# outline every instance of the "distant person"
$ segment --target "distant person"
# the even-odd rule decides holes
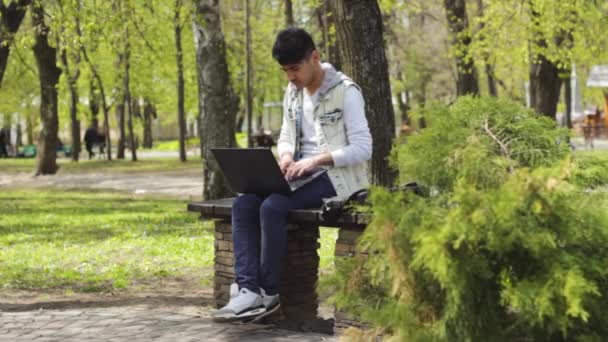
[[[6,145],[7,135],[5,128],[1,127],[0,128],[0,158],[6,158],[8,157],[8,153]]]
[[[260,125],[260,128],[254,137],[257,146],[261,147],[270,148],[275,145],[275,142],[273,136],[272,138],[272,133],[270,130],[266,130],[262,127]]]
[[[97,121],[98,120],[93,120],[91,126],[89,126],[85,132],[84,138],[85,146],[86,149],[89,155],[89,160],[93,158],[96,155],[93,151],[93,147],[98,143],[99,137],[97,126],[98,126]]]
[[[598,108],[589,106],[584,112],[585,116],[582,128],[583,128],[584,142],[585,148],[589,148],[594,149],[594,138],[595,118],[596,114],[597,116]]]
[[[101,131],[98,131],[97,140],[97,144],[99,153],[99,157],[101,157],[104,155],[105,151],[106,143],[106,139],[105,130]]]

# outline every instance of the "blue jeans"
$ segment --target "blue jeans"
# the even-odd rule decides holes
[[[326,172],[289,195],[273,194],[266,197],[250,194],[243,194],[235,199],[232,209],[232,223],[236,281],[240,288],[245,288],[259,294],[261,287],[270,295],[277,295],[280,285],[280,277],[283,259],[287,249],[287,215],[289,210],[298,209],[320,208],[322,204],[322,198],[334,197],[336,193]]]

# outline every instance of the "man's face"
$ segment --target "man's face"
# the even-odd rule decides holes
[[[282,70],[284,71],[289,81],[291,82],[299,89],[306,87],[312,83],[314,74],[314,66],[317,61],[318,63],[318,58],[315,57],[318,56],[317,51],[313,51],[308,57],[304,58],[301,62],[290,64],[281,65]]]

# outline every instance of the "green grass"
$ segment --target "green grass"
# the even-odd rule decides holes
[[[152,150],[155,151],[179,151],[179,140],[166,140],[164,141],[158,141],[154,142]],[[247,147],[247,132],[236,132],[235,135],[236,142],[239,147]],[[197,137],[186,139],[186,149],[198,149],[200,145],[200,141]]]
[[[4,190],[0,192],[0,276],[0,288],[37,289],[59,289],[78,292],[91,292],[133,288],[138,283],[144,282],[149,283],[162,278],[193,278],[202,286],[208,286],[212,277],[213,257],[213,227],[211,222],[200,222],[196,215],[186,212],[186,201],[135,197],[128,195],[100,192],[80,192],[56,190]],[[333,253],[337,230],[328,228],[321,231],[321,273],[333,271]]]
[[[133,173],[140,172],[163,171],[177,171],[202,169],[201,159],[198,157],[194,158],[190,157],[187,162],[183,163],[175,158],[154,158],[142,160],[135,162],[128,160],[114,160],[110,161],[104,160],[81,160],[78,162],[73,162],[68,159],[58,159],[59,173],[82,173],[95,171],[100,173],[111,172]],[[0,172],[14,173],[23,172],[34,172],[36,167],[36,159],[0,159]]]
[[[608,159],[608,150],[575,150],[574,153],[575,156],[578,155],[592,156],[604,159]]]
[[[165,141],[156,141],[153,145],[152,150],[157,151],[179,151],[179,140],[167,140]],[[196,138],[190,138],[186,140],[186,149],[199,148],[200,143],[199,139],[195,137]]]

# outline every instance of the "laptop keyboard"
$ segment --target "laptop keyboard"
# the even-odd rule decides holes
[[[322,174],[326,172],[326,170],[320,170],[307,177],[298,179],[290,181],[288,183],[292,191],[295,190],[300,187],[313,180]]]
[[[312,180],[311,177],[305,177],[307,178],[303,178],[288,182],[289,185],[292,190],[294,190],[302,186]]]

